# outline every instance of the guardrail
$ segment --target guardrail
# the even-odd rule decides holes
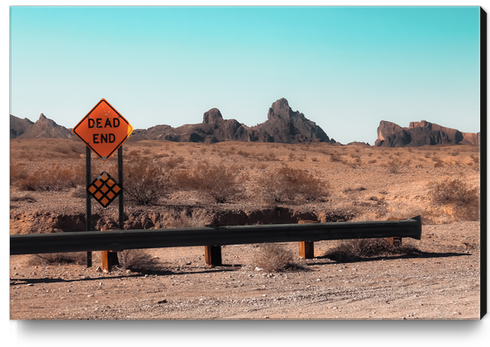
[[[176,247],[205,246],[206,264],[211,265],[221,265],[221,246],[226,245],[277,242],[301,242],[305,242],[311,245],[309,254],[302,254],[306,258],[312,258],[313,241],[370,238],[400,238],[408,237],[420,240],[422,231],[420,215],[410,219],[381,221],[296,224],[229,226],[213,226],[193,228],[128,230],[69,232],[45,234],[10,235],[10,255],[111,250],[115,252],[127,249],[134,249]]]

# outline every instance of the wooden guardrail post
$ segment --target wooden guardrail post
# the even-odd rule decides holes
[[[210,266],[217,266],[222,265],[221,246],[217,245],[214,246],[205,246],[205,263]]]
[[[402,245],[402,238],[400,237],[389,237],[386,239],[390,247],[397,247]],[[403,220],[406,218],[389,218],[387,219],[388,221],[393,220]]]
[[[314,257],[314,242],[312,241],[300,241],[299,244],[299,257],[306,259],[313,259]],[[299,220],[298,224],[319,223],[317,221],[309,220]]]
[[[117,252],[114,252],[110,250],[106,250],[108,251],[101,251],[102,264],[102,268],[103,272],[107,272],[105,273],[111,272],[113,266],[119,265],[118,257]],[[101,231],[105,231],[116,230],[118,229],[112,228],[108,228],[104,226],[102,228],[101,226]]]

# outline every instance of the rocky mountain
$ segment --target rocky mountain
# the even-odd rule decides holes
[[[248,141],[272,142],[291,143],[316,142],[326,142],[335,143],[335,140],[329,138],[325,132],[314,122],[307,119],[304,114],[297,111],[293,111],[289,105],[287,100],[283,98],[273,103],[268,112],[267,121],[250,128],[248,134]]]
[[[378,138],[375,143],[375,146],[393,147],[416,146],[443,144],[471,144],[478,145],[480,140],[480,133],[463,133],[458,130],[441,126],[437,124],[431,123],[424,120],[419,122],[411,122],[408,128],[400,126],[394,123],[386,121],[381,121],[377,131]]]
[[[41,113],[39,119],[34,123],[27,119],[21,119],[10,114],[10,139],[17,138],[62,138],[67,139],[74,138],[74,134],[66,128],[58,124]]]
[[[26,118],[23,119],[10,115],[10,139],[13,139],[18,137],[22,135],[26,130],[31,128],[34,123],[28,119]]]
[[[233,119],[224,119],[220,111],[216,107],[204,113],[202,123],[196,124],[189,124],[174,128],[167,125],[159,125],[146,129],[136,129],[128,140],[135,141],[146,139],[151,140],[166,140],[180,142],[199,142],[212,143],[224,141],[246,141],[292,143],[311,142],[327,142],[332,143],[336,141],[329,138],[325,132],[314,122],[309,120],[301,113],[290,108],[287,100],[283,98],[273,103],[268,112],[268,120],[251,128]]]

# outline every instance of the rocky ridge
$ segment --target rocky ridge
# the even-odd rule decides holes
[[[10,114],[10,139],[21,138],[21,139],[34,138],[57,138],[70,139],[75,137],[73,133],[68,129],[58,124],[41,113],[39,119],[34,123],[27,118],[21,119]]]
[[[203,123],[185,125],[175,128],[165,125],[159,125],[146,129],[136,129],[130,139],[134,141],[143,140],[165,140],[177,142],[196,142],[213,143],[225,141],[277,142],[284,143],[323,142],[335,143],[335,140],[329,138],[325,132],[314,122],[306,118],[303,113],[292,110],[286,99],[282,98],[272,104],[268,112],[268,120],[251,128],[233,119],[224,119],[219,109],[213,108],[203,114]]]
[[[378,137],[374,146],[393,147],[418,146],[444,144],[462,144],[479,145],[480,141],[480,133],[463,133],[458,130],[441,126],[437,124],[431,123],[424,120],[418,122],[411,122],[408,128],[399,126],[400,125],[387,121],[381,121],[377,131]]]
[[[204,113],[202,122],[197,124],[187,124],[175,128],[169,125],[162,124],[145,129],[135,129],[131,135],[128,141],[154,140],[163,140],[175,142],[189,142],[212,143],[227,141],[292,143],[301,143],[322,142],[341,145],[326,134],[324,130],[314,122],[306,118],[304,114],[298,111],[293,111],[284,97],[273,103],[269,109],[266,122],[250,127],[234,119],[224,119],[219,109],[213,108]],[[429,145],[445,144],[480,145],[480,133],[469,133],[446,127],[423,120],[419,122],[411,122],[407,128],[391,122],[382,120],[377,129],[377,139],[374,146],[393,147],[411,147]],[[10,139],[51,138],[76,139],[71,130],[58,124],[41,113],[39,118],[35,123],[26,118],[23,119],[10,115]],[[370,145],[354,141],[347,145]]]

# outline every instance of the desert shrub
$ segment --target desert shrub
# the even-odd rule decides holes
[[[38,201],[31,195],[27,194],[23,196],[21,196],[11,197],[10,200],[12,202],[19,202],[23,201],[31,203]]]
[[[250,153],[245,151],[239,150],[236,154],[240,155],[246,158],[250,156]]]
[[[410,245],[391,246],[385,238],[377,238],[375,239],[355,239],[342,241],[338,246],[327,251],[324,255],[324,257],[341,262],[359,260],[359,259],[377,256],[395,255],[402,254],[413,254],[420,251],[415,247]]]
[[[241,188],[237,178],[238,176],[236,171],[227,167],[209,164],[208,162],[202,162],[192,169],[187,170],[183,170],[173,176],[175,184],[181,189],[188,190],[197,190],[209,196],[217,203],[222,203],[227,202],[238,197],[241,192]]]
[[[27,170],[25,165],[17,164],[11,164],[10,167],[10,184],[15,184],[17,181],[22,180],[27,178],[28,176]]]
[[[53,167],[40,169],[32,173],[22,172],[18,172],[19,168],[15,168],[13,172],[11,170],[11,183],[17,186],[22,190],[31,191],[59,191],[75,187],[84,182],[85,171],[81,168],[62,168],[58,165]]]
[[[42,265],[65,264],[74,264],[81,265],[86,264],[86,253],[82,252],[71,252],[67,253],[52,253],[38,254],[34,254],[29,257],[28,264],[31,265]]]
[[[287,200],[294,200],[296,197],[301,196],[308,200],[314,200],[323,197],[328,196],[328,185],[312,175],[306,170],[290,168],[290,167],[285,166],[275,170],[266,172],[258,179],[258,188],[263,195],[265,200],[276,203],[283,202]]]
[[[144,160],[130,162],[124,166],[124,179],[123,186],[125,199],[137,205],[148,205],[155,204],[163,197],[171,191],[172,187],[168,172],[164,170],[159,166]]]
[[[430,183],[428,187],[428,194],[432,201],[438,206],[447,206],[451,208],[453,212],[453,216],[457,219],[462,220],[479,220],[479,201],[480,197],[478,188],[471,188],[463,181],[459,179],[449,179],[447,178],[442,181]]]
[[[398,174],[400,171],[401,163],[399,160],[395,159],[393,160],[391,160],[388,164],[388,172],[392,174]]]
[[[179,213],[173,213],[173,221],[169,227],[177,228],[194,227],[203,227],[210,224],[212,222],[213,216],[211,213],[203,209],[198,210],[190,211],[183,210]]]
[[[471,159],[472,159],[474,164],[478,164],[480,163],[480,159],[478,155],[471,155]]]
[[[79,198],[85,198],[87,194],[86,186],[84,185],[78,185],[73,191],[71,195],[72,197]]]
[[[179,156],[175,157],[172,157],[168,159],[165,163],[165,166],[170,169],[176,168],[178,165],[182,164],[185,160],[183,157]]]
[[[252,262],[253,266],[257,268],[262,269],[267,272],[277,272],[291,270],[305,270],[295,259],[294,254],[290,251],[285,249],[278,244],[268,243],[260,245],[260,246],[255,254]]]
[[[340,155],[335,152],[335,153],[328,154],[330,155],[330,161],[333,162],[340,162],[342,161]]]
[[[157,258],[153,257],[147,250],[143,249],[130,249],[117,252],[119,267],[124,270],[143,271],[153,271],[158,269],[158,262]]]

